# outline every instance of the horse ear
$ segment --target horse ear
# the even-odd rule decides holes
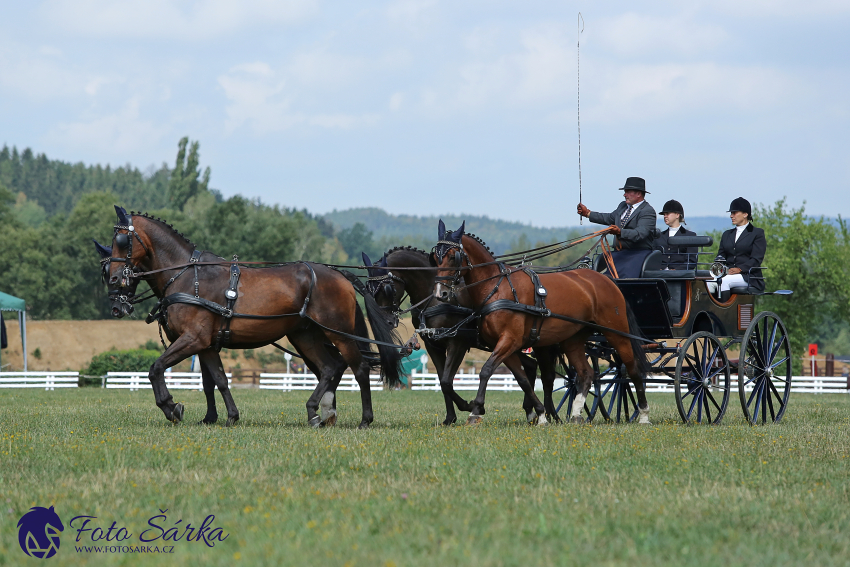
[[[453,233],[453,240],[460,242],[461,237],[464,235],[465,227],[465,219],[462,223],[461,227]]]
[[[388,263],[386,254],[384,254],[381,258],[378,263],[378,266],[384,268],[388,267]]]
[[[373,264],[369,257],[365,252],[361,252],[362,259],[366,267],[371,267],[374,265]]]
[[[445,235],[446,229],[444,222],[440,218],[438,225],[438,240],[443,240]]]
[[[129,225],[130,223],[129,218],[125,209],[116,205],[114,205],[115,210],[119,220],[119,224],[124,225]]]
[[[93,239],[96,249],[102,258],[110,257],[112,255],[112,251],[111,247],[107,247],[100,244],[95,240]]]

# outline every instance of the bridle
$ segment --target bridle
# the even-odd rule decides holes
[[[380,309],[385,311],[392,315],[394,326],[398,325],[401,304],[407,296],[406,289],[397,300],[395,286],[396,282],[403,285],[405,283],[403,279],[394,275],[390,270],[386,273],[378,276],[371,276],[366,279],[366,288],[375,299],[381,290],[386,295],[391,298],[391,304],[386,306],[379,305]]]
[[[464,269],[463,260],[465,259],[469,268],[473,266],[469,257],[463,248],[463,243],[445,240],[440,240],[432,249],[432,253],[438,266],[442,263],[444,259],[452,249],[456,249],[454,253],[454,260],[457,267],[453,275],[442,276],[440,275],[434,276],[439,286],[444,281],[449,282],[446,284],[449,289],[448,296],[441,299],[450,300],[456,297],[456,288],[460,283]]]
[[[132,313],[134,303],[138,303],[147,298],[135,298],[135,291],[141,279],[138,274],[142,273],[138,266],[138,262],[134,263],[133,252],[133,236],[139,242],[146,254],[150,255],[150,251],[141,238],[132,223],[132,214],[129,218],[130,224],[126,225],[118,224],[114,225],[113,254],[115,248],[128,250],[125,258],[112,256],[101,259],[101,274],[103,282],[109,287],[111,283],[111,263],[124,263],[119,279],[113,284],[118,286],[108,291],[108,297],[112,302],[125,306],[128,313]],[[120,291],[125,288],[130,288],[126,294]]]

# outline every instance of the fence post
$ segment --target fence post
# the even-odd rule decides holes
[[[835,376],[834,359],[834,354],[830,353],[826,353],[825,372],[825,376],[830,377]]]

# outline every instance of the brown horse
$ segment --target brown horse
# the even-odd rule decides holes
[[[362,413],[361,429],[373,422],[369,375],[370,366],[360,350],[371,353],[368,343],[356,338],[368,339],[368,333],[352,282],[341,272],[322,265],[300,262],[266,268],[239,268],[208,252],[197,251],[192,243],[164,222],[146,215],[130,213],[116,206],[118,220],[111,248],[95,244],[101,254],[114,316],[121,317],[131,312],[136,287],[142,275],[160,302],[148,318],[148,322],[158,318],[171,344],[151,367],[149,374],[157,405],[169,420],[176,423],[183,420],[183,405],[174,401],[165,384],[164,371],[195,354],[199,356],[208,408],[203,423],[214,423],[217,419],[213,392],[217,386],[224,400],[228,415],[227,424],[231,425],[239,419],[239,413],[230,393],[218,350],[223,346],[236,349],[257,348],[287,337],[320,381],[306,405],[308,421],[313,426],[332,425],[336,419],[334,392],[346,367],[351,368],[361,389]],[[389,344],[379,347],[381,365],[391,386],[398,382],[398,350],[388,345],[395,342],[393,332],[380,315],[380,308],[367,293],[365,304],[375,338]],[[316,414],[321,400],[324,421]]]
[[[464,226],[453,232],[447,231],[440,220],[440,239],[433,252],[432,264],[439,267],[435,295],[446,298],[451,297],[459,287],[464,287],[472,299],[474,308],[481,313],[480,336],[494,351],[481,370],[479,391],[471,403],[472,411],[467,423],[478,423],[485,412],[484,404],[487,382],[498,365],[504,362],[513,373],[527,396],[531,397],[541,425],[546,423],[544,407],[537,398],[517,356],[517,351],[533,342],[535,348],[558,344],[576,370],[578,391],[572,408],[571,422],[584,422],[581,411],[595,375],[586,359],[585,342],[595,329],[603,328],[600,332],[617,353],[634,384],[638,399],[640,423],[649,423],[649,410],[645,394],[645,375],[650,369],[639,340],[633,337],[639,332],[635,321],[620,290],[608,277],[591,270],[577,270],[538,275],[540,281],[532,282],[532,274],[497,262],[481,240],[464,234]],[[560,319],[561,315],[576,321]],[[546,302],[541,308],[540,297]],[[536,334],[536,341],[528,340]]]

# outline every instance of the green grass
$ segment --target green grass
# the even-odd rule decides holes
[[[316,431],[305,426],[305,392],[234,391],[243,419],[235,429],[191,425],[203,416],[204,400],[199,392],[175,392],[175,398],[187,404],[186,425],[170,426],[153,403],[152,393],[84,389],[52,392],[17,390],[0,392],[0,565],[38,564],[22,554],[17,542],[17,519],[32,506],[54,506],[66,525],[55,565],[99,564],[254,565],[534,565],[720,565],[850,565],[850,417],[846,395],[794,395],[782,425],[753,428],[742,422],[735,397],[722,427],[680,425],[672,396],[651,396],[653,426],[613,425],[529,427],[523,422],[519,394],[490,393],[485,424],[474,428],[437,426],[443,412],[440,394],[428,392],[375,392],[375,423],[371,431],[356,431],[360,413],[359,393],[340,393],[341,421],[336,428]],[[95,515],[103,528],[116,521],[134,534],[132,544],[158,509],[168,509],[168,528],[178,519],[198,525],[210,513],[231,536],[211,549],[200,543],[176,543],[173,555],[78,554],[73,550],[75,533],[66,523],[74,515]]]

